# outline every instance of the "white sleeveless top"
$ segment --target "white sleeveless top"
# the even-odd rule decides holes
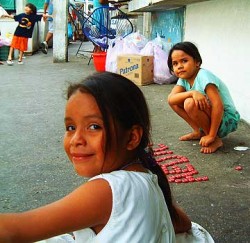
[[[101,179],[105,179],[111,187],[113,200],[112,205],[112,209],[109,221],[103,229],[97,235],[92,229],[88,228],[80,230],[74,232],[75,239],[69,234],[60,235],[43,241],[39,241],[39,243],[175,243],[214,243],[213,239],[207,231],[199,225],[192,222],[192,228],[189,232],[175,235],[173,227],[167,207],[161,190],[158,184],[158,180],[156,175],[149,173],[126,171],[121,170],[99,175],[92,178],[89,180]]]
[[[109,221],[103,229],[97,235],[90,229],[85,229],[75,232],[75,243],[85,242],[86,243],[109,243],[124,243],[157,243],[175,242],[175,236],[169,213],[161,190],[158,184],[157,176],[150,173],[134,172],[121,170],[110,173],[99,175],[90,179],[90,180],[99,179],[105,179],[111,187],[113,200],[112,205],[112,209]]]

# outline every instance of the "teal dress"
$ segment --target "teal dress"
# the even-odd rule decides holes
[[[186,91],[195,90],[200,92],[204,95],[206,96],[206,94],[205,90],[207,85],[210,84],[214,84],[217,88],[221,97],[224,107],[224,114],[217,134],[220,138],[224,137],[231,132],[235,131],[237,129],[238,121],[240,120],[240,116],[237,110],[236,109],[233,101],[229,91],[226,85],[216,76],[211,72],[207,70],[203,69],[200,69],[194,81],[194,83],[192,87],[190,87],[190,85],[187,80],[179,78],[176,84],[182,86]]]

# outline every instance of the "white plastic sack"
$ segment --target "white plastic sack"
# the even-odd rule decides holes
[[[140,54],[140,52],[136,45],[133,43],[129,42],[121,37],[119,37],[115,39],[113,43],[109,45],[109,47],[107,51],[106,62],[105,70],[108,71],[112,72],[117,73],[117,59],[118,55],[129,54],[131,55]]]
[[[154,43],[152,44],[159,45],[161,48],[162,49],[168,53],[169,53],[169,52],[173,45],[170,41],[166,41],[163,37],[162,39],[158,33],[157,32],[157,37],[151,41]]]
[[[145,46],[140,52],[141,55],[150,56],[154,56],[154,45],[152,41],[149,41]]]
[[[128,41],[128,43],[132,43],[140,50],[144,48],[148,41],[148,40],[145,36],[141,35],[139,31],[132,33],[125,37],[126,41]]]
[[[106,61],[105,70],[110,72],[117,73],[117,56],[122,54],[123,52],[123,45],[124,41],[123,38],[120,37],[116,39],[115,40],[112,44],[110,44],[108,49],[107,50]]]
[[[156,41],[149,41],[145,46],[140,52],[141,55],[152,56],[154,56],[154,76],[153,81],[158,84],[168,84],[176,82],[177,78],[174,76],[170,74],[169,69],[167,64],[168,56],[169,51],[165,51],[162,49],[162,45],[160,42]]]
[[[173,75],[170,74],[167,62],[168,58],[168,53],[162,49],[161,48],[161,47],[157,45],[155,46],[154,47],[154,77],[153,81],[158,84],[168,84],[173,82]]]
[[[136,54],[140,54],[140,51],[138,47],[132,42],[130,42],[125,38],[123,43],[123,47],[122,52],[124,54],[129,54],[133,55]]]

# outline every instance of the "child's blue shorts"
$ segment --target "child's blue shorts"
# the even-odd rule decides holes
[[[218,135],[221,139],[222,138],[226,136],[230,133],[236,130],[238,125],[238,120],[239,122],[240,117],[239,113],[237,111],[231,112],[227,112],[229,111],[225,112],[224,113],[218,132],[217,136]]]

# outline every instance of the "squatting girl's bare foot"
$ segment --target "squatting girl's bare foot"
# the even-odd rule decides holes
[[[199,131],[197,132],[195,132],[189,133],[180,137],[179,140],[182,141],[197,140],[199,140],[202,136],[203,134]]]
[[[217,137],[214,142],[210,144],[210,145],[206,147],[202,147],[200,151],[202,152],[200,153],[209,154],[214,153],[216,151],[221,147],[223,146],[223,144],[222,140],[218,137]]]

